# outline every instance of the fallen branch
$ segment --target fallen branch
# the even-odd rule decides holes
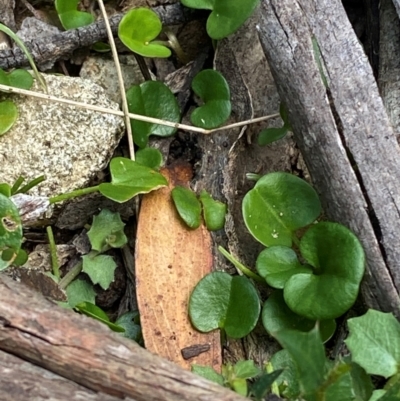
[[[362,295],[368,307],[394,312],[399,318],[400,262],[400,158],[400,149],[382,102],[370,65],[339,0],[262,0],[262,20],[260,24],[260,39],[267,57],[282,100],[288,107],[295,138],[305,159],[315,185],[322,198],[324,209],[328,217],[351,228],[362,241],[367,258],[367,271],[362,287]]]
[[[68,58],[75,49],[90,46],[97,42],[107,39],[107,35],[104,20],[99,20],[94,23],[87,26],[76,29],[70,30],[35,40],[29,41],[25,43],[28,49],[31,53],[36,64],[42,64],[48,61],[54,62],[63,58]],[[153,9],[159,16],[163,24],[168,25],[178,24],[187,21],[193,12],[181,6],[179,2],[175,4],[155,7]],[[5,69],[15,68],[28,65],[28,61],[19,47],[0,51],[0,68]],[[114,35],[117,35],[118,25],[124,14],[118,14],[109,18],[111,28]]]
[[[130,397],[138,401],[188,401],[196,400],[209,401],[242,401],[246,399],[227,389],[184,370],[172,363],[150,353],[133,342],[111,331],[104,325],[94,320],[62,308],[30,289],[10,279],[3,274],[0,278],[0,350],[12,354],[29,361],[63,377],[98,392],[121,398]],[[6,383],[0,390],[0,394],[4,393],[8,387]],[[14,401],[26,401],[26,393],[24,398],[13,398]]]

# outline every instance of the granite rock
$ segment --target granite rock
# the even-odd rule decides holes
[[[28,193],[32,195],[52,196],[72,191],[86,186],[97,173],[106,167],[124,131],[124,126],[122,117],[92,111],[51,101],[16,95],[9,96],[16,104],[19,111],[18,119],[10,131],[0,137],[0,183],[5,182],[12,185],[20,175],[29,180],[45,174],[46,180]],[[113,109],[119,109],[118,104],[110,100],[102,87],[85,79],[42,74],[47,82],[49,95]],[[32,90],[43,91],[36,82]]]

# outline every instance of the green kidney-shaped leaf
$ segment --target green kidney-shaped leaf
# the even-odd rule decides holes
[[[223,272],[214,272],[207,275],[198,282],[190,297],[189,308],[189,314],[192,322],[195,328],[202,332],[208,332],[221,327],[223,320],[226,316],[229,302],[232,277],[228,274]]]
[[[360,317],[353,318],[348,320],[348,324],[350,336],[344,341],[351,352],[352,360],[366,370],[369,374],[382,376],[386,378],[393,376],[399,372],[400,362],[400,324],[394,316],[390,313],[385,313],[374,310],[369,310],[366,314]]]
[[[287,127],[283,126],[283,127],[276,128],[276,127],[267,128],[261,131],[258,136],[257,141],[260,146],[264,146],[279,140],[285,137],[288,132],[288,131]]]
[[[66,30],[73,29],[88,25],[94,22],[94,18],[92,14],[86,12],[78,11],[77,9],[79,0],[55,0],[55,6],[60,20],[62,25]]]
[[[171,55],[171,51],[166,47],[160,44],[151,42],[160,34],[162,28],[162,24],[157,14],[152,10],[145,8],[136,8],[129,11],[122,19],[119,25],[118,31],[118,35],[121,41],[132,51],[144,57],[168,57]]]
[[[99,214],[93,217],[93,222],[91,227],[87,234],[91,245],[92,249],[102,253],[110,247],[115,248],[120,248],[128,242],[123,230],[125,225],[122,221],[119,213],[109,211],[108,209],[103,209]]]
[[[280,172],[268,174],[259,179],[254,188],[247,193],[243,199],[242,208],[244,220],[247,227],[251,234],[260,242],[266,246],[280,245],[290,247],[292,244],[292,236],[295,231],[312,223],[319,216],[321,209],[321,205],[317,194],[313,188],[303,180],[291,174]]]
[[[303,266],[298,260],[297,255],[292,248],[281,246],[273,246],[262,251],[259,255],[256,262],[256,268],[259,273],[266,281],[272,287],[279,289],[283,289],[286,282],[292,275],[305,272],[305,273],[312,272],[311,268],[307,266]]]
[[[365,255],[361,244],[355,235],[348,229],[340,224],[328,222],[322,222],[311,227],[303,237],[300,243],[300,248],[302,255],[314,268],[314,273],[302,273],[294,275],[286,282],[284,289],[284,298],[289,307],[296,313],[307,318],[317,320],[333,319],[340,316],[348,310],[356,300],[365,268]]]
[[[189,305],[189,313],[192,323],[199,331],[208,332],[218,328],[223,329],[229,337],[236,338],[241,338],[245,336],[255,327],[260,313],[260,303],[256,290],[247,278],[238,276],[232,277],[228,274],[223,272],[214,272],[204,277],[197,285],[191,295]]]
[[[316,321],[298,315],[289,309],[284,300],[282,291],[275,291],[267,300],[264,304],[262,311],[262,322],[266,330],[271,334],[283,330],[296,330],[304,332],[307,332],[313,329],[316,325]],[[323,342],[329,341],[336,329],[336,322],[333,320],[324,320],[319,323],[319,331]]]
[[[199,227],[201,222],[201,205],[194,192],[187,188],[178,186],[173,189],[171,194],[176,208],[179,215],[188,227],[194,229]]]
[[[165,177],[161,174],[149,168],[127,158],[118,157],[111,160],[110,169],[112,179],[111,183],[103,183],[99,185],[99,191],[108,198],[121,203],[130,199],[139,194],[147,193],[167,185],[168,183]]]
[[[76,10],[71,11],[67,12],[58,15],[61,23],[65,30],[75,29],[92,24],[94,21],[94,16],[89,13]]]
[[[226,37],[234,32],[249,18],[258,4],[259,0],[190,0],[181,0],[182,4],[188,7],[199,9],[204,9],[213,10],[207,21],[207,32],[210,37],[217,40]]]
[[[244,276],[236,276],[232,278],[229,301],[224,328],[227,335],[232,338],[243,338],[252,331],[257,323],[260,313],[261,307],[259,298],[254,287],[248,279]]]
[[[141,149],[136,152],[136,162],[143,165],[153,169],[159,169],[163,162],[163,158],[161,153],[158,149],[154,148],[146,147],[148,148]]]
[[[31,74],[27,71],[22,69],[17,69],[9,73],[7,73],[0,69],[0,84],[5,85],[11,86],[23,89],[30,89],[33,83],[33,78]]]
[[[79,4],[79,0],[55,0],[55,7],[58,14],[62,14],[67,12],[77,10],[78,4]]]
[[[223,228],[225,224],[225,218],[227,210],[227,205],[221,202],[214,200],[208,192],[203,189],[200,194],[200,200],[203,206],[203,214],[206,226],[208,230],[213,231],[219,230]]]
[[[93,284],[99,284],[105,291],[114,280],[114,271],[117,266],[115,262],[111,256],[105,255],[93,254],[92,252],[82,257],[83,264],[82,271],[86,273],[90,278]]]
[[[4,101],[0,102],[0,136],[4,134],[9,131],[17,119],[18,117],[18,110],[15,104],[11,101],[6,100],[8,101]]]
[[[163,83],[156,81],[147,81],[139,85],[132,86],[126,93],[128,104],[129,112],[176,123],[180,123],[180,109],[175,97],[169,88]],[[176,132],[176,128],[158,124],[134,120],[130,120],[133,133],[133,138],[135,143],[142,148],[146,147],[149,135],[154,135],[163,137],[167,137],[172,135]]]
[[[207,129],[210,129],[218,127],[228,119],[231,112],[230,91],[229,86],[222,74],[214,70],[208,69],[210,70],[204,70],[197,74],[192,83],[192,90],[203,100],[204,105],[195,109],[191,115],[191,120],[194,125],[200,127]]]

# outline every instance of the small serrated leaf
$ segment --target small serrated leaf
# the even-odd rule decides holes
[[[93,284],[99,284],[105,291],[114,280],[114,271],[117,266],[115,262],[111,256],[105,255],[97,255],[93,256],[92,252],[82,257],[83,263],[82,271],[88,274]]]
[[[68,304],[73,308],[78,304],[82,302],[88,302],[95,303],[96,292],[95,291],[92,284],[86,280],[79,278],[77,278],[69,284],[67,288],[66,287],[66,292],[68,300]]]
[[[110,247],[115,248],[120,248],[128,242],[123,230],[125,225],[120,218],[119,213],[109,211],[108,209],[103,209],[99,214],[93,217],[93,222],[91,227],[87,234],[91,243],[92,249],[102,253]]]

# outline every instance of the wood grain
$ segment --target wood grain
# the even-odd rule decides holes
[[[138,304],[140,312],[142,329],[146,347],[150,351],[178,364],[188,370],[193,363],[211,366],[220,371],[222,357],[219,332],[201,333],[193,328],[188,317],[188,300],[193,289],[200,279],[212,271],[213,259],[211,249],[211,236],[203,224],[196,230],[189,229],[178,216],[171,197],[171,191],[175,185],[188,186],[191,178],[191,166],[180,164],[162,171],[169,181],[170,186],[143,196],[139,218],[136,245],[136,259],[135,266]],[[186,349],[197,345],[202,352],[196,352],[188,359]]]
[[[12,280],[4,274],[0,274],[0,352],[7,352],[44,368],[49,371],[82,385],[101,394],[106,394],[123,399],[132,398],[137,401],[190,401],[194,400],[211,401],[242,401],[246,399],[225,388],[186,371],[175,364],[152,354],[131,341],[113,332],[105,325],[97,321],[62,308],[25,286]],[[0,394],[9,390],[9,385],[0,380]],[[20,396],[13,401],[24,401],[28,398]]]

